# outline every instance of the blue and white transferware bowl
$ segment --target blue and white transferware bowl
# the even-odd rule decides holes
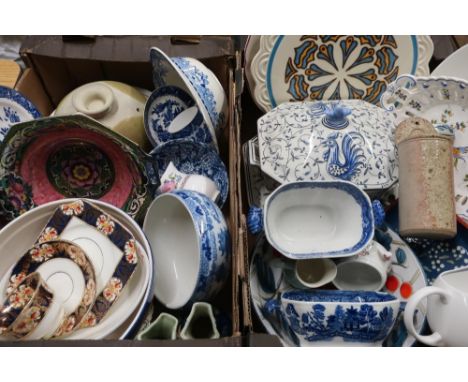
[[[41,117],[40,113],[34,105],[25,97],[15,90],[7,87],[0,86],[0,142],[3,140],[12,124],[29,121]]]
[[[344,180],[353,182],[366,191],[387,189],[398,180],[398,164],[394,138],[394,116],[389,112],[362,100],[333,101],[284,103],[262,116],[257,123],[260,163],[262,170],[271,177],[281,183],[306,180]]]
[[[205,122],[203,116],[196,106],[192,97],[183,90],[175,86],[164,86],[155,90],[149,98],[146,104],[144,114],[144,122],[146,133],[151,143],[156,147],[161,144],[170,140],[179,139],[190,139],[196,142],[211,144],[217,149],[216,143],[216,136],[213,136],[211,131]]]
[[[178,309],[197,301],[205,301],[215,296],[219,291],[229,276],[231,260],[230,237],[225,219],[219,208],[207,197],[197,192],[184,190],[176,190],[169,193],[164,193],[156,198],[148,210],[144,223],[143,228],[151,244],[155,260],[154,266],[155,280],[155,294],[159,301],[170,309]]]
[[[380,346],[394,326],[399,311],[400,301],[392,294],[377,292],[325,290],[307,291],[291,290],[280,294],[278,298],[269,300],[266,306],[266,310],[287,328],[298,346]]]
[[[225,165],[216,151],[212,146],[185,139],[181,139],[167,142],[157,147],[150,153],[157,163],[159,173],[159,177],[162,177],[171,162],[181,172],[188,175],[202,175],[212,180],[215,184],[220,193],[217,203],[221,208],[227,200],[229,189],[229,180],[227,170]]]
[[[206,123],[211,130],[214,137],[219,129],[223,128],[226,122],[227,110],[227,98],[222,86],[214,73],[199,61],[193,58],[185,57],[169,57],[158,48],[152,47],[150,53],[150,57],[153,68],[153,82],[156,89],[165,86],[176,86],[186,91],[192,96],[203,115]]]
[[[362,252],[370,243],[374,234],[374,219],[372,206],[369,197],[358,187],[350,182],[340,181],[324,181],[308,182],[304,181],[285,184],[276,189],[266,200],[263,211],[258,208],[253,208],[249,211],[248,220],[249,229],[253,233],[258,233],[263,227],[268,241],[274,248],[285,256],[292,259],[331,258],[346,257]]]

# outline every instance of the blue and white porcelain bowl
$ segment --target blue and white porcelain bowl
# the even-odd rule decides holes
[[[221,84],[213,72],[199,61],[193,58],[185,57],[169,57],[158,48],[152,47],[150,53],[150,57],[153,68],[153,82],[156,89],[165,86],[176,86],[186,91],[192,96],[203,115],[206,123],[214,135],[225,126],[227,113],[227,97]]]
[[[197,192],[184,190],[177,190],[160,195],[156,198],[148,210],[143,227],[153,250],[154,258],[155,294],[159,301],[170,309],[178,309],[197,301],[205,301],[215,296],[228,278],[230,273],[231,256],[230,237],[225,219],[219,208],[207,197]]]
[[[342,181],[305,181],[288,183],[279,187],[266,199],[263,210],[255,207],[251,208],[248,215],[248,227],[252,233],[257,233],[263,228],[268,242],[278,251],[285,256],[292,259],[331,258],[346,257],[362,252],[370,243],[374,234],[374,219],[373,210],[369,197],[357,186],[350,182]]]
[[[267,301],[265,309],[271,317],[279,323],[283,330],[288,332],[289,336],[296,346],[380,346],[390,332],[394,325],[399,311],[400,300],[391,294],[378,292],[325,290],[307,291],[291,290],[280,294],[278,298]]]
[[[4,86],[0,86],[0,142],[2,142],[10,127],[14,124],[28,121],[42,117],[37,108],[24,96],[15,90]]]
[[[216,150],[212,146],[196,142],[186,139],[179,139],[164,143],[156,148],[150,153],[157,163],[159,173],[159,177],[162,177],[171,162],[181,172],[188,175],[201,175],[210,179],[215,183],[219,193],[217,201],[218,206],[222,207],[227,200],[229,189],[229,180],[226,167]]]
[[[147,136],[151,143],[156,147],[161,144],[168,141],[178,139],[188,139],[201,143],[212,144],[217,150],[216,141],[216,136],[213,136],[211,131],[205,122],[203,116],[192,97],[183,90],[175,86],[164,86],[155,90],[149,98],[146,104],[144,114],[144,123]]]

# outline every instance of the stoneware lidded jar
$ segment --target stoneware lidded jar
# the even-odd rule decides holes
[[[398,146],[399,160],[399,217],[400,235],[405,236],[422,237],[438,239],[451,238],[455,236],[457,231],[454,194],[453,161],[452,155],[453,145],[453,134],[439,134],[429,121],[422,118],[411,118],[400,123],[396,130],[396,141]]]

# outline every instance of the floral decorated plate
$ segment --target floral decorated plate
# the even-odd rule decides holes
[[[11,291],[31,273],[38,272],[44,280],[54,295],[54,300],[59,299],[63,308],[63,318],[58,323],[58,327],[50,328],[50,335],[59,336],[74,331],[81,323],[92,307],[96,296],[96,284],[93,266],[83,249],[71,242],[59,240],[55,240],[45,243],[35,245],[20,258],[13,268],[9,278],[9,285],[6,292]]]
[[[83,200],[78,200],[74,202],[61,205],[55,212],[39,236],[37,242],[42,243],[58,239],[71,241],[81,246],[88,255],[94,268],[96,276],[96,286],[97,296],[94,304],[81,327],[94,326],[102,320],[118,297],[128,281],[132,276],[138,263],[138,257],[135,239],[130,232],[108,214]]]
[[[429,36],[358,35],[354,36],[336,35],[305,35],[301,36],[260,36],[260,46],[251,63],[247,62],[245,67],[249,67],[254,84],[249,87],[254,89],[253,99],[262,110],[267,111],[284,102],[293,101],[351,99],[362,99],[371,103],[378,104],[382,93],[388,84],[392,82],[401,74],[429,75],[428,64],[433,52],[433,43]]]
[[[176,86],[188,92],[195,101],[197,106],[203,115],[206,124],[210,129],[216,146],[217,146],[216,133],[219,129],[223,128],[226,122],[227,110],[227,104],[226,95],[222,86],[214,73],[198,60],[188,57],[170,57],[157,48],[153,47],[150,52],[150,56],[153,67],[153,82],[156,89],[165,86]]]
[[[416,238],[405,238],[405,240],[417,256],[424,270],[429,285],[432,285],[433,281],[437,278],[440,273],[461,267],[468,266],[468,229],[459,223],[457,226],[457,234],[455,238],[448,240],[435,240]],[[398,207],[394,207],[386,216],[386,221],[391,228],[398,232],[399,227],[398,214]]]
[[[69,339],[97,339],[112,338],[117,339],[132,338],[136,333],[154,294],[153,273],[153,259],[151,249],[147,240],[138,224],[123,211],[109,204],[93,200],[93,204],[106,213],[111,215],[130,231],[137,241],[139,261],[135,271],[123,290],[106,315],[96,326],[79,329],[62,338]],[[0,282],[0,296],[5,295],[11,270],[11,265],[17,262],[20,256],[32,246],[58,207],[65,203],[75,202],[76,198],[63,201],[55,201],[35,208],[11,222],[0,231],[0,253],[4,254],[0,258],[0,276],[4,275]]]
[[[396,117],[395,124],[397,124],[406,118],[417,116],[429,120],[441,133],[454,134],[453,152],[454,162],[454,176],[456,208],[458,219],[464,226],[468,228],[468,120],[468,81],[445,77],[424,77],[402,76],[391,84],[382,96],[381,103],[384,108],[394,113]]]
[[[2,141],[10,128],[14,124],[31,120],[42,117],[40,113],[34,105],[26,98],[14,89],[0,86],[0,142]]]
[[[263,171],[272,178],[281,183],[306,180],[342,180],[351,181],[366,191],[387,189],[398,180],[398,166],[394,138],[394,118],[392,114],[376,106],[361,100],[343,100],[336,101],[296,102],[284,103],[262,116],[257,123],[260,164]]]
[[[203,175],[211,179],[215,184],[220,193],[217,203],[222,208],[227,199],[229,188],[229,182],[227,170],[225,165],[214,148],[208,145],[199,143],[184,139],[177,139],[179,140],[170,141],[163,144],[154,149],[151,154],[156,161],[159,171],[159,177],[162,177],[168,166],[171,162],[182,173],[190,175],[193,174]]]
[[[52,201],[69,197],[83,197],[102,200],[125,210],[130,216],[135,217],[142,213],[152,198],[154,190],[159,184],[157,173],[152,167],[152,160],[137,145],[93,120],[83,115],[45,118],[19,124],[12,127],[5,138],[0,149],[0,178],[9,173],[13,173],[31,186],[33,203],[39,205]]]
[[[251,297],[254,308],[260,320],[268,333],[279,337],[284,346],[297,346],[294,336],[286,329],[287,325],[278,322],[274,316],[270,315],[265,305],[267,301],[282,292],[293,289],[283,277],[282,269],[274,259],[280,256],[269,244],[263,234],[258,239],[252,255],[249,278]],[[406,300],[416,291],[428,285],[421,267],[416,257],[407,244],[400,239],[397,234],[389,230],[392,239],[391,250],[393,256],[391,272],[384,290],[398,297],[401,301],[401,314],[406,304]],[[402,318],[402,313],[400,318],[384,344],[384,346],[411,346],[415,343],[415,339],[407,333]],[[424,302],[415,316],[415,325],[420,333],[424,329],[426,313],[426,303]]]

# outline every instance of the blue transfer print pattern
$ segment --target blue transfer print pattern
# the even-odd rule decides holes
[[[168,165],[172,161],[175,167],[181,172],[187,174],[196,174],[205,176],[213,180],[220,192],[217,204],[221,207],[226,202],[229,190],[229,184],[227,171],[225,166],[218,154],[211,146],[187,140],[176,140],[163,143],[150,153],[157,162],[160,177],[163,175]]]
[[[146,104],[144,116],[146,129],[148,137],[153,145],[156,146],[170,140],[187,138],[200,143],[214,144],[212,135],[204,120],[202,115],[198,110],[197,114],[189,124],[177,132],[172,133],[168,131],[170,124],[180,113],[193,106],[195,106],[195,102],[187,92],[175,86],[163,86],[154,91],[151,95]]]
[[[263,229],[263,210],[260,208],[253,206],[249,209],[247,219],[247,225],[249,230],[252,234],[256,234],[260,233]]]
[[[277,196],[292,189],[307,188],[315,188],[340,190],[350,195],[354,200],[361,212],[361,224],[362,232],[359,241],[351,247],[345,248],[338,251],[302,253],[290,253],[286,254],[281,251],[281,247],[275,242],[269,232],[268,225],[264,227],[266,234],[271,245],[280,252],[290,258],[297,259],[302,259],[328,257],[342,257],[351,255],[361,251],[367,246],[374,236],[374,220],[372,207],[371,203],[366,194],[354,185],[348,182],[330,181],[321,183],[303,182],[291,183],[284,185],[277,191],[271,194],[270,198],[265,206],[265,210],[272,204]]]
[[[30,101],[14,90],[6,87],[0,86],[0,142],[3,140],[12,125],[21,122],[23,122],[41,117],[41,115],[35,106]],[[27,119],[25,116],[26,113]]]
[[[219,208],[206,196],[193,191],[179,190],[171,192],[183,202],[190,212],[192,217],[195,222],[201,244],[200,255],[200,266],[196,288],[190,300],[192,302],[208,300],[218,293],[226,281],[230,273],[231,257],[230,237],[225,220]]]
[[[262,116],[257,122],[260,162],[262,170],[268,175],[280,183],[307,180],[349,180],[366,190],[389,188],[398,178],[398,161],[394,138],[394,117],[392,113],[358,100],[309,102],[299,103],[284,103]]]

